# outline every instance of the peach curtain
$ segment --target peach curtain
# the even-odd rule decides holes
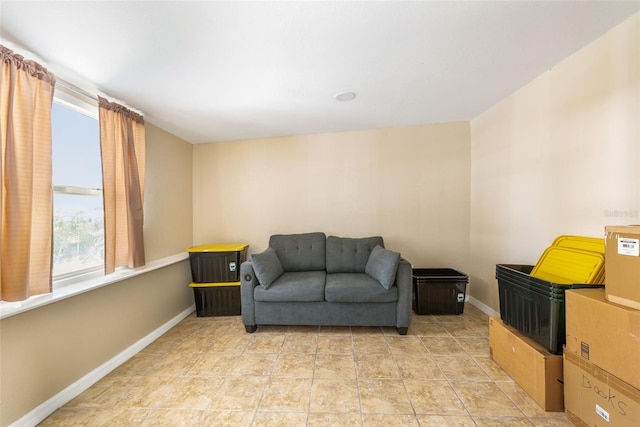
[[[42,66],[32,61],[28,61],[0,44],[0,58],[2,66],[0,77],[0,181],[0,283],[1,299],[5,301],[22,301],[33,295],[51,292],[52,250],[52,153],[51,116],[55,77]]]
[[[99,114],[103,177],[105,245],[105,275],[113,272],[116,267],[125,266],[131,268],[139,267],[145,265],[145,257],[143,233],[143,211],[145,164],[145,132],[144,121],[142,116],[120,105],[99,97]]]

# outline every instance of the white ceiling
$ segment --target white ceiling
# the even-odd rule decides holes
[[[470,120],[640,9],[640,1],[498,1],[365,1],[244,2],[184,1],[24,2],[0,0],[0,23],[4,43],[31,52],[59,77],[89,90],[101,92],[142,112],[148,121],[192,143],[200,143]],[[342,91],[355,91],[358,97],[352,102],[336,102],[333,95]]]

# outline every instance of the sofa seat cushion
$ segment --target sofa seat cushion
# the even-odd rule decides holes
[[[384,247],[383,238],[379,236],[360,238],[347,238],[332,236],[328,236],[326,243],[326,265],[327,273],[364,273],[367,262],[373,249],[379,245]]]
[[[285,272],[271,284],[268,290],[259,285],[254,288],[254,299],[257,301],[270,302],[311,302],[324,301],[326,272],[322,271],[310,271],[308,272]]]
[[[364,273],[334,273],[332,274],[327,274],[325,289],[325,299],[330,302],[367,303],[382,303],[395,302],[398,298],[397,287],[394,286],[389,289],[383,288],[377,280]]]

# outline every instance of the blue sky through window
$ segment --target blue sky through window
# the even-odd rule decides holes
[[[99,124],[97,120],[54,102],[52,110],[53,167],[53,185],[67,185],[92,188],[102,188],[102,176],[99,137]]]

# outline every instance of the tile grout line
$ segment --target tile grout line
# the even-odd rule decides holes
[[[358,398],[359,412],[361,424],[363,426],[365,425],[364,414],[361,394],[359,373],[356,360],[356,352],[353,333],[352,329],[350,327],[351,335],[350,333],[351,352],[353,360],[354,367],[355,381]]]

